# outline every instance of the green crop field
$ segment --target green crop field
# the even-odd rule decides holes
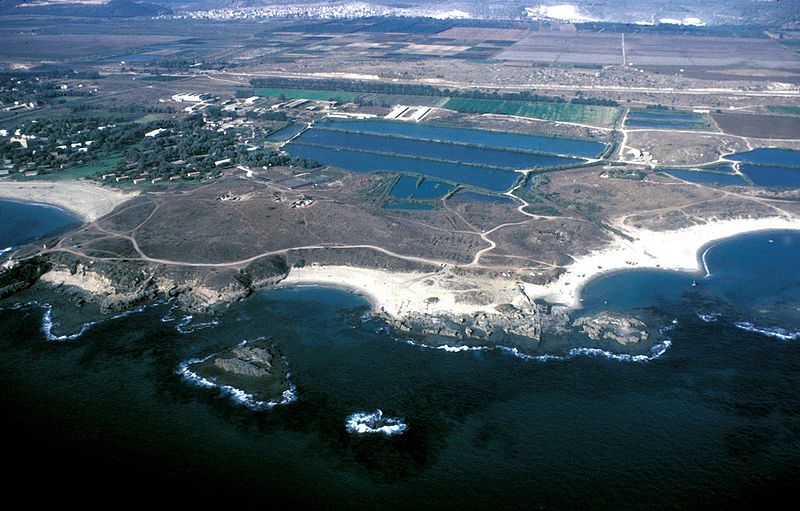
[[[490,113],[525,117],[556,121],[580,123],[603,126],[613,126],[619,116],[621,111],[620,107],[588,105],[565,103],[483,99],[450,98],[444,106],[445,108],[465,113]]]
[[[797,115],[800,114],[800,107],[796,106],[774,105],[770,105],[767,107],[770,112],[789,114]]]

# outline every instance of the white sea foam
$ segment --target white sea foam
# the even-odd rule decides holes
[[[382,434],[388,436],[399,435],[407,430],[408,426],[401,418],[384,416],[382,410],[378,409],[373,412],[359,412],[349,415],[346,420],[346,429],[349,433],[362,434]]]
[[[442,345],[431,345],[423,343],[408,338],[401,341],[420,348],[435,350],[439,350],[453,353],[471,351],[483,351],[491,349],[489,346],[469,346],[465,345],[451,346],[446,344]],[[375,333],[380,333],[380,329]],[[389,333],[388,328],[385,333]]]
[[[784,340],[796,340],[800,339],[800,331],[792,331],[779,327],[760,327],[748,322],[734,322],[733,325],[740,329]]]
[[[698,318],[707,323],[712,323],[717,321],[723,314],[716,312],[711,312],[709,313],[696,313]]]
[[[0,249],[0,258],[2,258],[5,254],[14,250],[14,247],[12,246],[6,248]]]
[[[47,340],[52,341],[59,341],[59,342],[75,340],[79,338],[92,328],[99,324],[127,317],[134,314],[142,312],[148,308],[160,305],[160,303],[156,303],[147,305],[143,305],[135,309],[132,309],[107,318],[82,324],[78,332],[72,334],[56,335],[52,330],[59,324],[52,319],[52,307],[49,303],[40,304],[37,302],[28,302],[29,305],[36,305],[44,309],[42,320],[41,329]]]
[[[485,351],[496,349],[506,354],[525,360],[542,362],[557,361],[563,361],[582,356],[593,357],[602,357],[614,360],[629,362],[649,362],[662,356],[672,345],[671,340],[667,339],[652,347],[649,354],[635,355],[614,353],[609,351],[596,348],[583,347],[570,349],[565,355],[548,354],[536,355],[524,353],[517,348],[502,345],[490,346],[469,346],[429,345],[410,339],[402,339],[403,342],[420,348],[441,350],[453,353],[469,351]],[[670,326],[664,329],[662,333],[674,328]]]
[[[194,317],[193,315],[186,315],[179,320],[175,327],[178,332],[184,334],[188,334],[201,329],[209,328],[219,325],[219,319],[213,319],[212,321],[200,323],[190,324]],[[166,321],[170,321],[173,319],[168,319]],[[166,320],[162,317],[162,321]]]

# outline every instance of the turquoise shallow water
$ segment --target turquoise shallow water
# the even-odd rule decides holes
[[[210,318],[195,318],[177,330],[181,315],[164,303],[93,327],[75,341],[47,342],[42,332],[42,308],[35,306],[0,311],[0,408],[7,446],[5,462],[16,469],[6,482],[17,486],[45,478],[54,496],[100,489],[144,501],[159,490],[158,502],[207,505],[241,499],[263,506],[502,508],[652,508],[718,506],[795,492],[800,472],[800,340],[769,336],[773,326],[796,332],[800,299],[800,233],[763,233],[720,243],[705,254],[712,276],[640,271],[611,274],[588,285],[584,297],[587,310],[649,308],[676,319],[671,348],[655,361],[638,363],[588,356],[545,362],[520,359],[498,351],[448,353],[409,345],[386,333],[378,321],[366,319],[367,301],[343,291],[311,287],[267,291],[229,308],[214,325],[198,329]],[[260,413],[238,405],[228,396],[188,384],[175,372],[179,364],[266,334],[279,345],[291,367],[298,400]],[[352,435],[344,427],[348,415],[378,408],[409,425],[404,433],[393,437]],[[750,323],[764,332],[743,330],[737,323]]]

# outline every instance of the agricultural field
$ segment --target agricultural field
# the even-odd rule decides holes
[[[453,27],[435,35],[437,38],[476,42],[491,42],[495,43],[504,42],[515,42],[527,35],[528,30],[524,29],[491,28],[479,27]]]
[[[558,32],[531,32],[496,56],[497,60],[558,65],[602,65],[669,66],[715,68],[741,65],[749,68],[794,69],[800,64],[800,56],[776,42],[767,38],[743,37],[722,37],[707,35],[682,35],[651,33],[634,33],[623,35],[619,33],[578,31],[570,33]]]
[[[534,63],[544,63],[552,65],[571,65],[582,64],[605,65],[619,65],[623,63],[622,46],[622,38],[620,34],[606,33],[590,33],[532,32],[495,57],[497,60]]]
[[[487,113],[517,116],[563,122],[569,122],[602,126],[614,126],[621,112],[620,108],[616,107],[550,102],[536,102],[504,100],[456,98],[452,98],[442,107],[464,113]]]
[[[793,116],[771,115],[739,114],[733,113],[715,113],[711,115],[723,132],[734,135],[758,138],[789,139],[795,139],[800,138],[800,118]]]

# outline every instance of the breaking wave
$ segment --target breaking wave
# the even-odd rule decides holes
[[[11,308],[20,309],[28,307],[37,306],[43,309],[41,328],[42,333],[48,341],[55,341],[59,342],[77,340],[88,331],[99,324],[127,317],[137,313],[141,313],[149,307],[160,305],[159,303],[141,306],[104,319],[83,323],[77,332],[70,334],[58,335],[53,332],[54,328],[58,326],[58,322],[53,320],[52,313],[52,306],[48,303],[41,303],[34,301],[16,304]]]
[[[734,326],[742,330],[761,334],[767,336],[777,338],[783,340],[796,340],[800,339],[800,331],[792,331],[779,327],[760,327],[748,322],[733,322]]]
[[[709,313],[696,313],[697,317],[701,320],[707,323],[713,323],[717,321],[723,314],[716,312],[711,312]]]
[[[219,324],[219,320],[216,318],[208,322],[195,323],[191,323],[194,318],[194,315],[187,315],[178,320],[175,329],[182,334],[188,334],[198,330],[214,327]]]
[[[613,352],[597,348],[583,347],[572,348],[563,355],[553,354],[536,355],[524,353],[517,348],[502,345],[490,346],[474,346],[460,345],[454,346],[446,345],[430,345],[410,339],[401,339],[407,344],[426,349],[440,350],[453,353],[471,351],[481,351],[498,350],[503,353],[525,360],[542,362],[570,360],[579,357],[606,358],[612,360],[627,362],[648,362],[660,358],[672,345],[672,341],[665,334],[677,326],[677,320],[673,320],[671,324],[661,329],[660,333],[666,337],[663,341],[651,347],[648,354],[633,355]]]
[[[628,354],[614,353],[610,351],[597,348],[582,347],[570,349],[565,355],[554,355],[550,354],[538,355],[533,355],[522,353],[516,348],[512,348],[504,346],[498,346],[498,349],[507,354],[526,360],[531,360],[540,362],[559,361],[568,360],[579,357],[607,358],[607,359],[625,362],[647,362],[652,361],[662,356],[673,344],[669,339],[664,341],[651,347],[649,354],[634,355]]]
[[[346,429],[349,433],[360,434],[382,434],[386,436],[390,436],[402,434],[408,429],[408,425],[401,418],[384,416],[382,410],[378,409],[373,412],[359,412],[349,415],[346,420]]]
[[[12,246],[10,247],[5,247],[7,248],[0,249],[0,259],[7,253],[8,253],[14,250],[14,247]]]

